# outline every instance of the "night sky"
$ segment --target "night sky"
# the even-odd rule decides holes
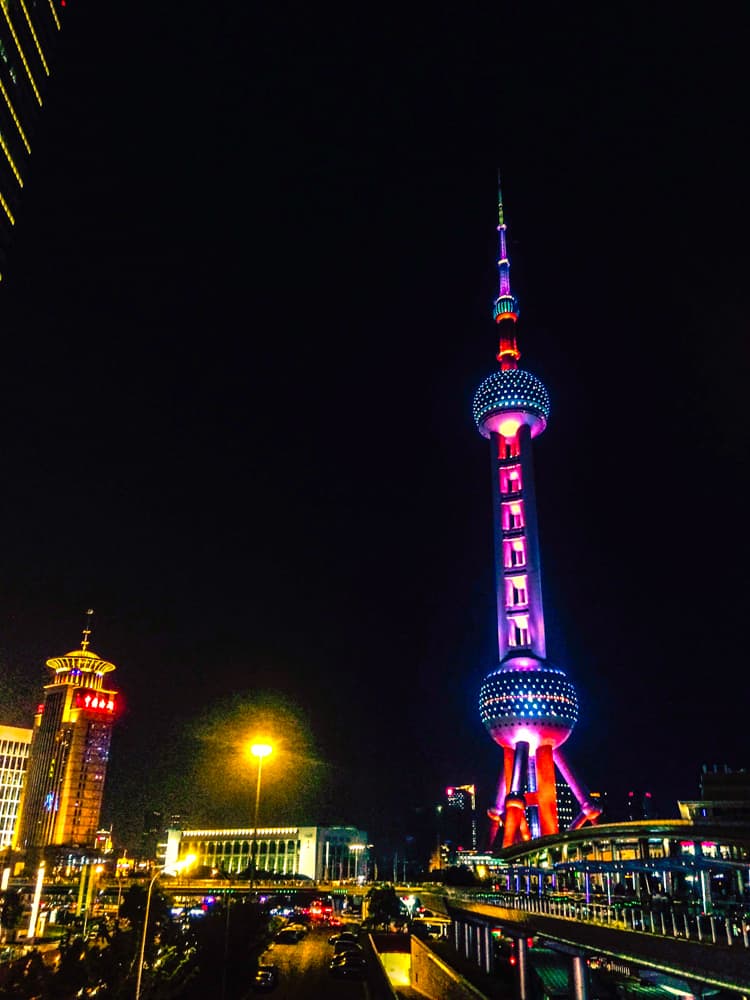
[[[138,7],[71,0],[1,291],[0,698],[3,721],[29,725],[50,657],[77,647],[86,607],[96,609],[92,648],[115,663],[125,706],[115,732],[103,816],[119,843],[133,843],[146,808],[179,810],[193,822],[250,823],[254,771],[235,748],[263,727],[283,742],[266,770],[262,820],[341,821],[363,826],[377,844],[406,836],[413,807],[438,802],[446,784],[476,782],[482,811],[490,804],[501,756],[478,720],[478,686],[496,660],[488,449],[471,421],[472,391],[495,364],[495,169],[502,169],[522,362],[549,387],[553,414],[535,452],[549,657],[577,686],[582,715],[566,749],[587,782],[618,804],[627,789],[651,790],[662,815],[676,815],[676,799],[696,797],[702,763],[750,766],[747,681],[749,380],[746,25],[706,7],[699,21],[678,8],[439,4],[426,7],[167,2]]]

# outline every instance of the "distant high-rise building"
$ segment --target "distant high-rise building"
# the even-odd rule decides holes
[[[144,818],[139,855],[141,861],[146,861],[163,865],[168,843],[168,830],[173,829],[183,829],[189,825],[188,819],[184,814],[166,813],[156,810],[150,810],[144,814]]]
[[[31,153],[37,117],[42,107],[47,80],[50,75],[50,55],[65,12],[65,0],[0,0],[0,278],[5,249],[9,243],[17,218],[21,193],[26,179],[28,160]]]
[[[750,773],[746,769],[732,770],[727,764],[715,765],[703,765],[700,780],[700,800],[678,801],[680,817],[695,823],[706,823],[733,824],[747,827],[750,823]]]
[[[646,791],[631,790],[627,792],[625,807],[625,816],[627,821],[639,821],[648,819],[653,817],[654,813],[652,801],[652,792]]]
[[[12,845],[27,766],[32,733],[31,729],[0,725],[0,848],[8,847]]]
[[[557,803],[558,825],[560,830],[565,830],[569,829],[578,812],[574,797],[570,788],[563,779],[559,778],[556,782]]]
[[[465,784],[446,788],[447,807],[445,813],[445,829],[448,836],[453,842],[454,850],[460,848],[464,850],[477,850],[476,790],[474,784]]]
[[[28,770],[15,843],[20,850],[33,851],[52,845],[64,845],[74,847],[94,847],[99,826],[101,806],[108,761],[112,727],[117,709],[117,692],[109,686],[104,687],[104,677],[116,668],[113,663],[100,659],[89,647],[90,617],[89,611],[81,648],[46,661],[54,676],[44,690],[44,699],[37,709],[30,748]]]

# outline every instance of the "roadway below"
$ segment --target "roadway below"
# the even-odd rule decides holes
[[[273,942],[259,959],[261,964],[275,965],[279,971],[279,982],[275,990],[269,994],[275,1000],[359,1000],[376,1000],[377,993],[372,984],[374,979],[369,970],[365,980],[338,979],[329,972],[329,963],[333,955],[333,946],[328,943],[328,937],[338,929],[324,926],[314,926],[296,943]],[[249,989],[243,1000],[254,1000],[261,995]],[[377,957],[369,956],[368,962],[377,962]]]

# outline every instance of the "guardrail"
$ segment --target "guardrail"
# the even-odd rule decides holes
[[[453,890],[449,899],[489,904],[530,913],[557,917],[579,923],[583,922],[625,931],[632,931],[702,943],[750,949],[750,918],[718,914],[694,913],[669,907],[656,910],[634,904],[625,906],[606,903],[552,898],[531,894],[500,892],[465,892]]]

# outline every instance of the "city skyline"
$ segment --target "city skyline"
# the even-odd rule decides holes
[[[745,601],[747,454],[744,226],[749,207],[736,146],[741,62],[726,28],[714,24],[724,56],[712,74],[693,75],[694,58],[708,59],[696,29],[652,21],[648,36],[628,14],[603,13],[590,25],[554,20],[537,27],[525,13],[480,15],[452,25],[440,14],[392,32],[384,17],[367,40],[347,19],[338,24],[340,48],[302,14],[263,14],[249,64],[239,42],[250,30],[251,13],[223,4],[202,36],[174,9],[154,12],[148,33],[83,3],[69,6],[59,61],[0,293],[3,333],[4,570],[0,582],[1,723],[30,727],[49,657],[75,645],[84,608],[95,608],[93,648],[117,664],[123,709],[114,733],[103,815],[119,831],[172,796],[200,750],[219,769],[227,751],[209,735],[214,717],[250,719],[257,699],[305,719],[294,759],[312,762],[323,809],[384,837],[392,814],[459,782],[477,784],[480,817],[494,796],[498,754],[476,717],[478,689],[494,658],[491,514],[486,454],[471,417],[472,390],[486,373],[495,283],[495,169],[503,168],[515,287],[523,308],[524,359],[549,389],[554,430],[535,446],[547,643],[579,694],[580,715],[569,755],[590,786],[615,801],[630,787],[651,789],[660,811],[675,815],[677,797],[695,797],[702,763],[750,764],[741,699],[711,681],[742,692],[740,621]],[[246,791],[227,789],[225,811],[251,809],[252,777]],[[196,94],[186,84],[198,64],[209,67]],[[269,804],[286,801],[269,773]],[[512,37],[498,59],[492,39]],[[709,577],[722,601],[706,601]]]

